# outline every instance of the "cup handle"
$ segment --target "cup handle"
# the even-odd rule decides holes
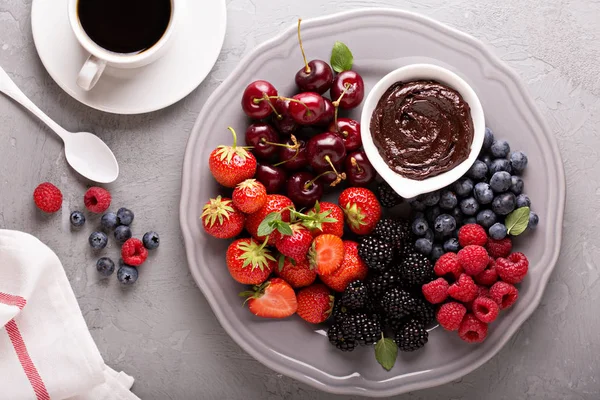
[[[91,90],[96,84],[104,71],[107,63],[103,60],[91,54],[86,61],[81,69],[77,78],[77,85],[86,91]]]

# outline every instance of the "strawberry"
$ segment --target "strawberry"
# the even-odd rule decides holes
[[[292,315],[296,312],[298,306],[296,296],[292,287],[282,279],[278,278],[274,278],[259,286],[255,286],[253,291],[242,292],[239,296],[246,297],[249,309],[252,313],[260,317],[267,318],[285,318]]]
[[[312,210],[307,213],[305,218],[300,217],[302,224],[308,228],[315,237],[321,234],[332,234],[339,237],[343,237],[344,223],[344,215],[342,209],[335,204],[327,202],[317,202]]]
[[[232,197],[233,203],[238,209],[244,213],[249,214],[256,212],[266,203],[267,195],[265,186],[261,183],[254,179],[247,179],[237,185],[233,192]]]
[[[374,193],[367,189],[363,188],[352,187],[343,191],[340,195],[338,202],[345,215],[346,221],[351,231],[359,235],[366,235],[372,232],[381,217],[381,207]]]
[[[310,265],[307,259],[301,260],[303,261],[292,263],[291,259],[285,258],[282,265],[275,269],[274,271],[277,276],[283,279],[287,282],[294,288],[299,288],[311,285],[316,280],[316,272],[310,268]]]
[[[344,246],[341,238],[331,234],[318,235],[313,241],[308,256],[311,268],[316,269],[317,274],[322,276],[329,275],[335,272],[340,266],[344,257]]]
[[[244,227],[245,216],[232,205],[232,199],[219,197],[209,200],[203,208],[203,212],[201,217],[205,231],[216,238],[225,239],[232,238],[240,234]]]
[[[290,222],[290,210],[287,208],[293,208],[293,202],[288,198],[282,195],[273,194],[271,195],[267,195],[267,199],[263,207],[256,212],[247,216],[246,221],[245,228],[257,241],[261,242],[265,240],[266,235],[259,235],[258,232],[259,227],[265,218],[271,213],[278,212],[281,214],[281,221],[286,222]],[[274,246],[278,238],[278,235],[274,234],[269,236],[268,244]]]
[[[261,245],[252,239],[245,238],[234,241],[228,248],[226,254],[226,260],[228,269],[233,279],[240,283],[256,285],[263,283],[269,276],[273,270],[277,265],[276,261],[269,250],[265,248],[266,242]]]
[[[245,180],[253,177],[256,171],[257,165],[256,159],[246,148],[237,146],[237,136],[232,127],[227,128],[233,133],[233,145],[229,146],[221,145],[211,152],[209,159],[209,168],[213,176],[217,182],[226,187],[233,188],[238,184]]]
[[[340,268],[332,274],[325,276],[321,276],[321,280],[330,288],[337,292],[342,292],[345,290],[349,283],[355,280],[363,280],[367,277],[368,267],[358,255],[358,243],[350,240],[343,241],[344,251],[344,257]]]
[[[276,244],[277,249],[282,254],[298,262],[306,259],[308,251],[311,246],[313,239],[312,235],[308,229],[299,224],[291,224],[292,235],[280,235],[280,237]]]
[[[298,305],[297,309],[297,313],[301,318],[310,323],[317,324],[321,323],[328,319],[331,314],[334,302],[334,298],[329,289],[324,284],[316,284],[300,290],[297,295],[297,301]]]

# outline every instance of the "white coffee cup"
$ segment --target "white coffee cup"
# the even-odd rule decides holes
[[[83,0],[69,0],[68,11],[70,24],[75,35],[82,47],[90,53],[90,55],[81,69],[77,78],[77,85],[87,91],[91,90],[97,83],[104,71],[107,65],[112,67],[128,69],[141,67],[149,64],[160,58],[165,52],[172,36],[180,14],[183,0],[171,0],[171,13],[169,22],[167,27],[161,38],[151,47],[141,52],[137,53],[126,54],[113,52],[102,47],[95,43],[87,34],[83,28],[79,19],[78,10],[78,2]]]

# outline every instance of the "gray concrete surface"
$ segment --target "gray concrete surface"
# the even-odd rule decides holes
[[[161,233],[162,246],[142,269],[138,285],[125,292],[114,278],[107,283],[99,283],[93,264],[97,256],[89,250],[86,240],[94,221],[81,232],[70,233],[67,210],[82,208],[82,196],[87,184],[66,166],[60,141],[26,112],[0,95],[0,227],[33,233],[55,250],[62,260],[89,327],[107,364],[136,376],[134,392],[144,399],[338,399],[268,370],[241,350],[223,331],[188,272],[178,222],[178,209],[182,158],[188,135],[204,101],[232,70],[244,54],[297,20],[362,6],[394,6],[423,13],[484,40],[521,75],[554,132],[564,158],[568,187],[562,255],[538,310],[495,358],[458,382],[398,397],[402,399],[600,399],[600,320],[598,309],[600,298],[600,81],[600,3],[596,0],[424,0],[320,1],[228,0],[228,32],[223,50],[211,75],[192,95],[168,109],[142,116],[118,116],[95,111],[76,102],[53,82],[39,61],[32,40],[30,18],[31,0],[0,0],[0,63],[30,98],[67,129],[97,132],[113,149],[123,168],[119,181],[111,186],[115,206],[128,206],[136,211],[135,235],[154,228]],[[62,215],[42,216],[31,202],[32,189],[43,180],[59,184],[66,198]],[[105,252],[117,258],[118,248],[113,245]]]

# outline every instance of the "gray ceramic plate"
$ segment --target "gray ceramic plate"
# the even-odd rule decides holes
[[[541,219],[538,231],[519,239],[517,248],[526,252],[531,262],[529,277],[520,285],[520,300],[492,325],[487,340],[481,345],[470,345],[462,342],[457,335],[434,329],[425,348],[414,353],[400,355],[394,368],[388,373],[377,364],[370,348],[361,348],[351,353],[341,353],[328,343],[323,327],[310,326],[295,317],[282,321],[259,320],[243,307],[237,293],[243,288],[232,280],[227,271],[224,258],[228,242],[213,239],[204,234],[199,217],[203,204],[219,190],[207,167],[209,152],[218,145],[232,142],[226,126],[232,125],[242,135],[248,123],[239,105],[244,86],[256,79],[268,79],[284,94],[294,94],[293,76],[302,65],[294,24],[282,34],[261,45],[245,58],[230,76],[210,97],[199,116],[188,143],[183,170],[180,216],[190,269],[196,281],[211,305],[222,326],[237,343],[255,358],[272,369],[325,391],[370,396],[388,396],[450,382],[472,371],[494,356],[531,314],[539,303],[546,284],[559,254],[565,196],[564,172],[559,151],[550,131],[518,77],[480,42],[467,35],[419,15],[392,9],[371,9],[353,11],[303,22],[303,38],[309,57],[328,60],[332,46],[337,39],[345,42],[355,54],[355,68],[364,78],[367,91],[380,78],[393,69],[413,62],[428,62],[444,66],[456,72],[471,84],[478,94],[486,113],[486,122],[498,136],[509,140],[513,148],[526,150],[530,163],[525,178],[526,188]],[[355,110],[353,117],[358,118],[361,110]]]

